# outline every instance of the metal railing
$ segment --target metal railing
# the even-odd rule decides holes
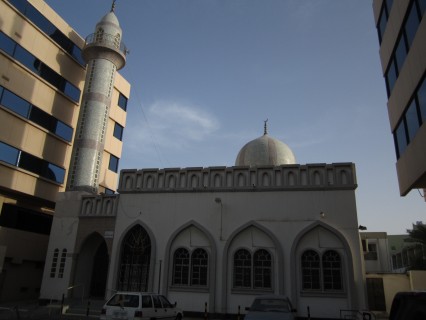
[[[110,34],[106,33],[93,33],[86,37],[85,42],[85,46],[98,45],[105,46],[117,50],[122,53],[125,57],[129,51],[128,50],[124,43],[115,35]]]

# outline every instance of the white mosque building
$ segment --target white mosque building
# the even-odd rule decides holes
[[[117,195],[100,195],[89,190],[96,190],[96,166],[81,165],[75,169],[73,184],[67,191],[59,194],[52,226],[40,295],[40,299],[51,299],[91,297],[107,298],[116,290],[161,292],[186,311],[220,314],[234,314],[250,305],[254,297],[263,294],[279,294],[289,296],[300,317],[306,317],[309,309],[313,318],[338,318],[340,310],[365,309],[364,281],[356,207],[355,192],[357,185],[354,163],[311,164],[297,165],[293,152],[287,145],[269,135],[265,124],[264,135],[244,145],[239,152],[234,166],[151,169],[126,169],[121,171]],[[118,29],[118,21],[113,11],[102,19],[98,27]],[[98,150],[89,136],[80,146]],[[86,176],[94,176],[94,180],[86,182]]]

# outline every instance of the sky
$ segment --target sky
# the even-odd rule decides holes
[[[388,120],[386,91],[379,56],[379,44],[370,0],[117,0],[115,12],[123,30],[123,41],[130,51],[126,65],[120,72],[131,84],[131,89],[120,169],[227,166],[233,166],[238,152],[244,144],[262,135],[264,120],[268,119],[268,134],[286,143],[292,149],[298,164],[349,162],[355,162],[358,186],[356,196],[359,225],[367,226],[367,231],[383,231],[389,234],[403,234],[417,221],[426,221],[426,204],[421,191],[413,190],[405,197],[400,197],[395,164],[396,160],[392,136]],[[111,0],[45,0],[64,20],[83,37],[93,33],[96,24],[111,8]]]

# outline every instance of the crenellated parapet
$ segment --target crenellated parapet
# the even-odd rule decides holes
[[[83,196],[81,202],[80,217],[113,217],[116,215],[117,207],[119,199],[119,194],[113,195],[91,195]]]
[[[204,168],[200,167],[153,169],[126,169],[121,171],[118,192],[122,193],[155,192],[188,192],[237,191],[241,192],[250,191],[293,190],[357,189],[355,167],[354,163],[334,163],[329,164],[284,165],[280,166],[250,167],[210,167]]]

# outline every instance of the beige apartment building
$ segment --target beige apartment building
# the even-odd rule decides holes
[[[415,188],[426,188],[426,83],[425,79],[426,61],[426,21],[425,17],[426,0],[373,0],[373,7],[380,45],[380,56],[383,73],[385,79],[388,98],[388,111],[391,129],[394,139],[397,160],[396,164],[400,193],[403,197]]]
[[[44,263],[57,194],[65,190],[75,134],[86,76],[86,65],[80,54],[86,41],[42,0],[0,0],[0,213],[0,301],[18,299],[38,298],[41,284]],[[99,193],[114,194],[118,178],[118,165],[122,150],[122,140],[126,119],[127,102],[130,92],[130,84],[116,72],[107,122],[103,154],[99,174]],[[61,261],[58,257],[58,268],[61,269]],[[94,17],[94,24],[99,17]]]

